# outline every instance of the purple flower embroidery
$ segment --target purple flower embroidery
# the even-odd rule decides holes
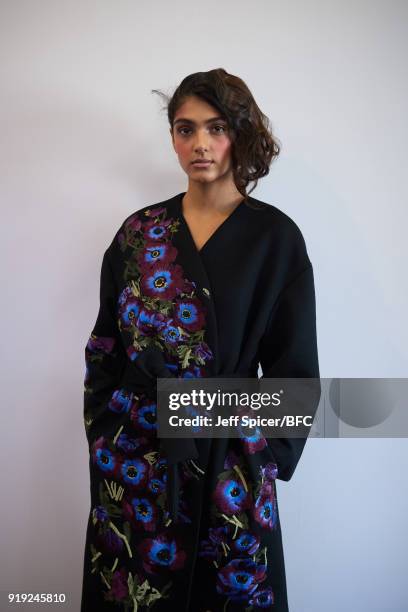
[[[122,306],[130,299],[134,297],[135,297],[131,288],[129,285],[126,285],[119,295],[118,299],[118,303],[121,307]]]
[[[268,608],[274,604],[274,595],[271,587],[258,591],[257,589],[249,601],[249,604],[259,608]]]
[[[149,475],[149,464],[142,458],[136,457],[131,459],[126,459],[123,463],[120,469],[121,476],[124,482],[129,485],[133,487],[142,487],[144,486]]]
[[[139,545],[138,549],[142,557],[144,570],[152,574],[158,573],[160,569],[176,570],[182,568],[186,559],[186,553],[180,547],[176,538],[168,537],[165,535],[160,535],[151,539],[146,539]]]
[[[106,599],[113,601],[121,601],[126,598],[127,598],[129,593],[127,580],[128,576],[125,567],[115,571],[112,577],[111,583],[111,587],[107,594],[105,595]]]
[[[168,238],[169,234],[168,226],[169,226],[172,220],[165,220],[161,222],[151,221],[144,224],[144,236],[148,241],[153,240],[160,240]]]
[[[141,287],[144,294],[150,297],[155,297],[164,300],[172,300],[176,295],[184,290],[183,269],[177,264],[163,264],[159,262],[155,264],[141,276]]]
[[[134,452],[140,447],[146,443],[146,440],[143,438],[131,438],[125,433],[121,433],[118,438],[116,442],[116,446],[125,453],[129,454]]]
[[[277,520],[277,514],[276,505],[274,497],[269,497],[259,496],[255,502],[255,506],[253,512],[255,520],[264,528],[268,529],[272,529],[276,526]]]
[[[180,331],[178,327],[172,324],[172,318],[161,331],[161,335],[166,343],[176,346],[182,338]]]
[[[146,215],[148,212],[148,216],[152,217],[156,217],[166,212],[166,208],[164,207],[160,207],[152,209],[151,209],[148,211],[146,211]]]
[[[208,374],[201,366],[208,360],[213,358],[212,351],[206,342],[194,342],[195,338],[182,332],[194,332],[203,330],[205,322],[206,308],[194,293],[197,289],[196,283],[184,277],[184,272],[181,266],[175,262],[178,252],[171,239],[173,234],[178,228],[178,223],[172,218],[159,220],[160,216],[166,217],[167,207],[153,207],[128,219],[127,226],[141,231],[141,237],[135,242],[129,241],[130,246],[135,249],[135,257],[139,267],[140,275],[138,284],[141,294],[134,295],[135,288],[128,285],[124,287],[119,297],[119,327],[133,332],[136,340],[138,334],[164,341],[164,347],[169,346],[173,351],[181,344],[188,346],[191,365],[180,372],[179,358],[171,365],[176,375],[187,377],[202,377]],[[139,341],[134,343],[127,342],[126,351],[132,362],[137,358],[144,345]],[[165,310],[151,301],[152,299],[171,301],[178,296],[172,311]],[[123,242],[127,242],[126,234],[122,234]]]
[[[251,428],[251,430],[248,429],[249,435],[246,435],[246,428],[239,426],[239,429],[243,446],[245,452],[249,454],[253,454],[264,449],[267,445],[266,439],[264,437],[262,432],[259,427]]]
[[[274,494],[273,486],[271,481],[265,481],[261,486],[261,488],[259,494],[260,497],[266,497],[270,496]]]
[[[91,334],[86,347],[88,350],[95,353],[100,352],[107,353],[111,353],[113,349],[116,340],[112,337],[104,337],[98,336]]]
[[[107,511],[103,506],[99,505],[100,506],[96,506],[93,510],[93,516],[97,521],[104,522],[108,520],[109,520],[109,515]]]
[[[276,479],[278,475],[278,471],[277,464],[275,463],[269,462],[265,467],[261,467],[261,469],[262,477],[266,480],[274,480]]]
[[[130,519],[136,528],[148,531],[153,531],[156,529],[156,525],[158,514],[157,506],[144,495],[141,496],[133,497],[129,503],[125,500],[123,504],[125,516]]]
[[[195,291],[196,289],[196,283],[193,281],[188,280],[190,279],[185,279],[185,283],[184,292],[188,294],[189,294]]]
[[[233,478],[228,478],[227,480],[219,481],[213,494],[213,498],[218,508],[227,515],[232,515],[241,512],[250,506],[251,501],[249,492],[245,491],[243,484],[240,480]]]
[[[265,579],[266,575],[266,565],[259,565],[251,559],[233,559],[217,573],[217,592],[227,596],[234,600],[240,600],[245,599],[257,589],[259,583]]]
[[[177,253],[175,247],[168,242],[164,243],[153,242],[145,244],[144,248],[138,255],[137,260],[142,272],[146,272],[150,267],[157,262],[164,264],[169,264],[175,260]]]
[[[132,408],[131,415],[131,420],[135,428],[147,434],[154,434],[157,430],[157,407],[155,402],[149,401],[148,402]]]
[[[154,335],[164,327],[166,323],[165,316],[161,313],[154,310],[150,310],[146,308],[141,308],[137,322],[137,327],[143,335],[148,336]]]
[[[112,411],[118,414],[122,413],[126,413],[130,410],[132,403],[133,398],[133,394],[123,389],[119,389],[114,392],[111,399],[108,404],[108,408]]]
[[[102,436],[93,443],[92,448],[92,457],[93,461],[101,471],[108,475],[112,476],[115,474],[117,467],[117,460],[114,454],[107,448],[105,448],[105,440]]]
[[[110,528],[100,530],[95,539],[95,543],[98,549],[107,554],[115,556],[120,554],[124,550],[124,546],[123,542],[119,536]]]
[[[200,543],[200,549],[199,556],[208,558],[211,560],[215,560],[219,554],[221,554],[226,550],[225,546],[228,542],[229,537],[230,533],[230,529],[228,525],[224,525],[224,526],[216,528],[209,528],[209,540],[202,540]]]
[[[155,495],[159,495],[165,491],[165,484],[162,480],[155,478],[151,478],[153,479],[149,480],[148,487],[149,491]]]
[[[135,232],[139,231],[142,225],[137,213],[136,213],[129,218],[126,223],[126,226],[130,228]]]
[[[121,305],[119,313],[120,319],[121,324],[125,327],[135,326],[138,320],[140,312],[143,307],[143,303],[139,299],[132,295],[126,298]]]
[[[235,540],[231,540],[231,550],[238,554],[243,554],[254,555],[258,549],[260,544],[260,538],[259,536],[248,531],[242,531],[238,537]]]
[[[196,346],[195,351],[195,353],[196,357],[202,359],[204,362],[208,360],[213,359],[213,354],[210,348],[207,343],[203,342],[201,342]]]
[[[175,312],[174,317],[176,322],[186,329],[193,332],[199,330],[204,326],[205,318],[203,306],[197,298],[190,298],[188,299],[182,299],[176,300],[174,308],[175,308]]]
[[[168,208],[160,206],[132,215],[118,234],[118,241],[122,252],[128,250],[123,281],[134,281],[121,287],[121,279],[116,279],[121,289],[115,307],[119,332],[124,332],[125,349],[129,359],[134,361],[151,342],[162,345],[166,366],[177,376],[201,378],[207,374],[203,364],[214,357],[208,344],[202,340],[207,309],[196,295],[197,287],[195,282],[185,278],[183,268],[176,263],[178,252],[172,242],[173,233],[178,230],[178,222],[173,219],[165,219]],[[100,437],[92,446],[92,458],[101,473],[101,481],[109,477],[121,483],[125,490],[122,505],[122,519],[127,518],[132,526],[150,535],[134,552],[148,574],[166,573],[181,569],[185,564],[187,556],[179,539],[167,531],[156,533],[158,527],[164,527],[169,516],[163,505],[167,479],[167,461],[163,457],[155,461],[156,445],[152,448],[150,436],[156,435],[156,404],[142,395],[144,401],[122,388],[116,388],[108,403],[109,410],[121,416],[117,426],[131,423],[138,433],[134,435],[119,431],[115,438]],[[102,505],[94,507],[93,518],[95,533],[93,543],[98,551],[111,556],[128,555],[128,545],[133,543],[125,525],[118,526],[120,536],[110,525],[110,516],[118,517],[114,497],[106,508]],[[230,515],[248,508],[250,494],[242,488],[240,480],[231,479],[220,484],[217,493],[221,511]],[[92,550],[95,560],[95,570],[101,570],[111,589],[104,595],[107,600],[129,603],[128,571],[119,565],[114,573],[104,574],[108,567]],[[256,541],[238,539],[232,546],[225,543],[232,533],[230,525],[210,531],[207,549],[220,550],[225,561],[232,547],[237,555],[242,555],[237,548],[255,550]],[[91,336],[86,347],[91,352],[109,354],[115,349],[117,338]],[[190,469],[185,469],[180,482],[179,521],[191,524],[191,509],[187,507],[183,497],[184,485],[193,476]],[[141,585],[146,578],[145,573],[134,574],[135,583]],[[92,373],[86,363],[85,380],[92,384]],[[181,353],[188,368],[181,368]],[[112,487],[111,494],[115,493],[114,483],[105,482]],[[95,359],[102,360],[98,354]]]

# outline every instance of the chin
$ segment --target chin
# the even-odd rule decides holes
[[[211,183],[215,181],[219,177],[198,177],[200,178],[189,176],[190,180],[194,182],[206,184],[204,183]]]

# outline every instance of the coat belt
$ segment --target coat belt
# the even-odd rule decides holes
[[[157,400],[157,378],[177,378],[166,365],[162,351],[156,345],[151,345],[139,353],[135,361],[127,361],[121,380],[121,386],[131,392],[145,394],[152,399]],[[198,459],[199,455],[195,438],[159,438],[160,449],[167,461],[167,473],[166,490],[169,514],[169,518],[176,522],[178,517],[180,480],[179,479],[179,464],[184,461]],[[256,377],[254,370],[245,372],[233,373],[225,373],[212,376],[212,378],[233,378]]]

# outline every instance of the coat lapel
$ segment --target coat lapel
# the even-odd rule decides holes
[[[212,291],[208,277],[199,252],[197,249],[187,224],[182,213],[182,199],[186,192],[181,192],[171,199],[167,205],[168,211],[168,218],[177,222],[177,231],[173,233],[172,243],[177,250],[177,256],[176,261],[183,269],[185,278],[194,283],[196,290],[196,296],[203,306],[205,310],[205,340],[213,353],[213,359],[207,362],[206,367],[209,376],[218,374],[219,368],[218,334],[216,314]]]

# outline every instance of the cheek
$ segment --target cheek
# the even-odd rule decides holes
[[[190,159],[191,155],[191,148],[187,143],[186,141],[176,141],[175,145],[177,154],[179,156],[180,160]]]
[[[219,139],[214,145],[214,151],[215,151],[218,158],[219,159],[225,159],[229,157],[231,149],[231,141],[228,139]]]

